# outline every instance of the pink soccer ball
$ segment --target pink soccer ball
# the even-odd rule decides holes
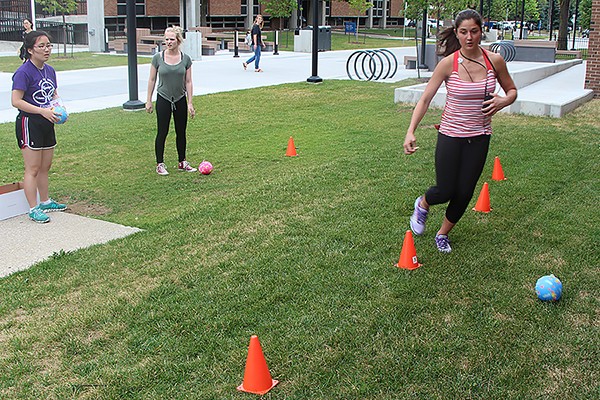
[[[199,166],[198,169],[203,175],[208,175],[212,172],[213,168],[213,166],[210,162],[206,161],[202,161]]]

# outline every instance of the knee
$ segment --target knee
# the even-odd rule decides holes
[[[27,175],[36,178],[38,175],[41,169],[41,166],[39,165],[33,165],[29,166],[26,166],[25,169],[25,175]]]

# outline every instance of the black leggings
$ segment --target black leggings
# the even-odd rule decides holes
[[[173,107],[171,102],[158,95],[156,102],[157,128],[157,135],[155,141],[155,150],[157,163],[164,163],[164,152],[166,140],[169,131],[171,116],[173,114],[176,136],[176,144],[179,162],[186,160],[186,138],[187,116],[187,100],[185,96],[176,102]]]
[[[446,218],[452,223],[457,223],[464,213],[473,195],[478,180],[483,170],[489,147],[490,135],[484,135],[468,138],[459,138],[451,137],[438,133],[438,138],[435,155],[436,185],[429,188],[425,195],[426,202],[430,205],[434,205],[449,202],[446,212]]]

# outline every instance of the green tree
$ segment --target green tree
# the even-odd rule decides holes
[[[591,17],[591,13],[592,1],[590,0],[581,0],[580,4],[579,15],[579,24],[583,30],[585,29],[589,29],[590,27]]]
[[[567,50],[567,34],[570,12],[570,0],[560,0],[560,18],[558,38],[557,48],[560,50]]]
[[[264,10],[266,14],[268,14],[274,18],[287,18],[291,16],[293,11],[299,6],[297,0],[259,0],[259,3],[265,6]]]
[[[346,1],[348,2],[350,9],[356,12],[357,16],[356,32],[355,35],[358,35],[359,20],[361,15],[365,15],[366,11],[370,8],[374,6],[373,5],[369,0],[350,0]]]
[[[77,9],[77,4],[76,0],[38,0],[38,4],[42,5],[43,10],[50,14],[57,15],[62,15],[63,25],[63,42],[64,56],[66,57],[67,54],[66,45],[67,38],[66,21],[65,15],[73,12]]]
[[[264,9],[265,13],[270,15],[272,21],[277,18],[280,29],[284,27],[283,23],[283,19],[288,18],[292,15],[292,13],[298,6],[297,0],[259,0],[259,3],[264,5],[266,7]]]

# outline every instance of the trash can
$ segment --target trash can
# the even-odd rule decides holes
[[[331,51],[331,26],[319,26],[318,45],[318,51]]]

